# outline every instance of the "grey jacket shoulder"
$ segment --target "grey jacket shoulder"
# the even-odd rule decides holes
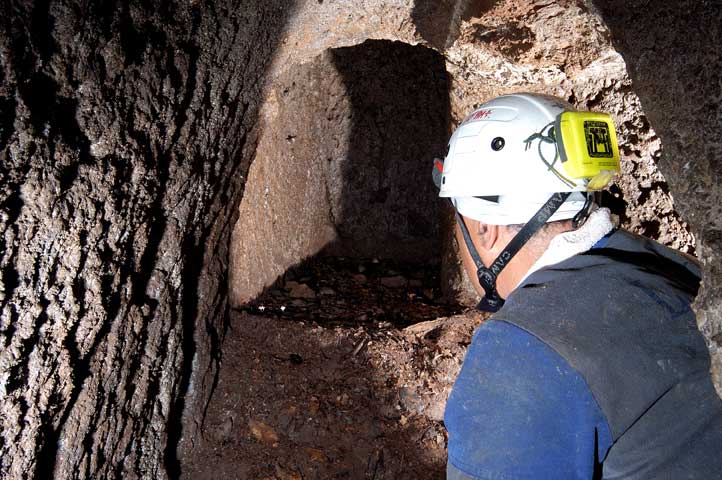
[[[691,306],[700,283],[700,266],[687,256],[654,242],[624,231],[616,231],[602,248],[594,249],[533,273],[509,297],[505,305],[494,317],[516,325],[534,335],[556,351],[585,379],[608,421],[615,443],[605,464],[605,472],[618,472],[621,478],[689,478],[674,469],[676,464],[701,461],[709,467],[722,469],[722,403],[716,394],[709,378],[709,354]],[[683,445],[691,438],[706,438],[704,445]],[[639,463],[646,465],[639,476],[630,474]],[[708,456],[715,454],[720,459],[710,463]]]

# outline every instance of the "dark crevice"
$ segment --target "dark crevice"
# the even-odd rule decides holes
[[[33,75],[27,83],[19,83],[18,88],[20,94],[30,113],[30,120],[37,136],[47,134],[46,128],[49,128],[52,117],[52,110],[56,102],[57,94],[59,88],[57,82],[52,78],[44,73],[38,72]]]
[[[88,165],[93,163],[93,159],[90,154],[90,141],[81,128],[76,117],[77,107],[77,100],[69,98],[59,97],[57,103],[53,117],[53,124],[56,125],[64,141],[69,145],[73,145],[78,153],[78,161],[73,163],[62,170],[60,174],[60,187],[62,191],[67,191],[77,178],[80,165],[84,164]]]
[[[666,182],[655,181],[647,188],[642,189],[637,201],[638,205],[644,205],[650,199],[652,192],[659,190],[662,194],[667,195],[669,194],[669,188]],[[653,238],[659,238],[657,237],[650,237]]]
[[[4,348],[8,346],[10,342],[16,331],[16,324],[19,315],[15,308],[10,308],[9,311],[9,322],[7,327],[4,332],[0,332],[3,336],[3,343],[2,347]]]
[[[115,211],[122,211],[126,203],[130,203],[131,199],[126,190],[131,183],[132,173],[132,169],[128,160],[110,154],[107,158],[110,171],[112,170],[113,185],[112,190],[113,195],[112,200]]]
[[[158,300],[147,295],[147,287],[155,271],[161,244],[166,231],[168,221],[163,208],[163,203],[170,178],[169,168],[170,164],[170,157],[166,155],[159,158],[158,166],[156,173],[158,184],[157,190],[154,194],[155,199],[149,210],[149,228],[147,244],[135,271],[131,296],[131,303],[145,310],[143,314],[144,323],[150,323],[155,319],[159,306]],[[148,328],[142,328],[139,334],[137,354],[131,358],[127,367],[132,372],[138,372],[152,331]],[[147,411],[156,400],[159,389],[158,382],[150,380],[143,410]],[[126,398],[133,398],[136,386],[132,381],[126,385]],[[166,344],[162,344],[157,358],[165,358]],[[158,375],[157,373],[149,372],[149,375]],[[141,465],[136,465],[137,469]]]
[[[77,319],[68,333],[73,333],[67,336],[64,342],[64,346],[67,348],[76,348],[73,339],[76,339],[77,330],[83,321],[85,316],[85,298],[86,290],[84,278],[78,276],[73,279],[71,287],[75,301],[75,303],[78,307]],[[84,264],[87,257],[86,253],[82,255],[81,263]],[[79,267],[78,271],[83,271]],[[76,355],[78,355],[77,348],[76,350]]]
[[[181,478],[181,464],[177,451],[183,432],[183,414],[185,407],[185,401],[192,375],[194,359],[197,347],[195,338],[198,309],[197,293],[199,286],[199,276],[202,269],[202,259],[198,258],[196,253],[199,245],[195,241],[195,236],[188,233],[182,243],[181,252],[186,259],[183,275],[184,281],[181,292],[182,301],[180,318],[182,333],[181,347],[182,355],[177,393],[170,406],[167,427],[167,439],[163,454],[163,463],[169,477],[173,479]],[[171,149],[179,141],[182,130],[188,119],[188,112],[196,92],[200,50],[196,44],[189,43],[183,47],[188,57],[188,67],[185,78],[185,94],[180,103],[175,121],[176,128],[171,140]],[[194,7],[191,12],[193,21],[191,30],[192,38],[196,37],[201,21],[200,11]],[[168,70],[176,73],[177,91],[180,92],[183,75],[174,68]],[[193,163],[196,168],[192,168],[191,177],[201,173],[203,167],[194,159]],[[171,328],[176,329],[177,316],[173,318]]]
[[[6,306],[12,305],[14,292],[20,285],[20,276],[11,260],[14,255],[13,248],[6,245],[6,236],[0,236],[0,251],[7,259],[7,264],[3,267],[1,272],[4,289],[4,293],[3,298],[0,302],[0,312],[4,310]],[[12,192],[0,205],[0,211],[4,211],[8,217],[6,225],[9,230],[17,234],[18,227],[15,223],[20,216],[24,203],[20,191],[19,186],[10,184],[9,186]],[[10,340],[15,332],[14,322],[10,322],[4,333],[5,341],[6,346],[10,344]],[[17,313],[15,308],[10,309],[12,314]],[[7,176],[3,175],[0,180]]]
[[[14,97],[0,97],[0,151],[4,150],[14,130],[14,124],[16,116],[16,109],[17,103]]]
[[[173,154],[162,153],[157,166],[158,191],[155,192],[155,202],[150,208],[149,220],[151,224],[148,236],[148,244],[137,267],[138,273],[133,284],[132,303],[141,306],[147,306],[150,310],[143,316],[148,322],[154,318],[159,305],[158,301],[147,296],[146,291],[148,283],[153,273],[162,240],[166,230],[168,220],[164,213],[163,203],[170,176],[169,170]],[[185,96],[181,103],[176,120],[176,127],[171,142],[171,146],[177,142],[184,124],[187,119],[187,113],[195,91],[195,82],[196,64],[199,54],[196,47],[192,46]],[[152,377],[149,381],[147,396],[142,411],[150,415],[160,389],[161,372],[149,372]],[[180,476],[180,463],[176,460],[168,459],[169,446],[165,446],[164,459],[170,477]],[[148,341],[150,331],[145,328],[140,334],[138,352],[144,352]],[[172,82],[179,86],[183,75],[175,69],[170,69]],[[131,371],[136,371],[142,358],[142,353],[131,359],[129,367]],[[170,331],[174,330],[177,316],[177,307],[172,306]],[[132,398],[135,386],[132,382],[126,386],[127,398]],[[167,358],[167,345],[163,344],[158,354],[159,358]],[[140,457],[136,457],[135,471],[140,471]],[[169,433],[169,444],[175,444],[180,439],[174,439]],[[170,54],[166,65],[173,64]],[[193,282],[184,277],[184,285]],[[191,260],[195,256],[191,253],[187,258]],[[145,136],[139,132],[134,132],[139,136]]]
[[[643,236],[650,238],[659,238],[660,234],[661,224],[659,220],[654,219],[652,220],[645,220],[641,222],[641,231]]]
[[[129,6],[123,2],[118,2],[122,10],[118,27],[118,31],[121,47],[125,55],[125,66],[128,67],[134,64],[140,63],[147,46],[145,37],[138,30],[134,24],[129,11]]]
[[[180,94],[184,77],[186,82],[184,98],[180,101],[177,111],[178,113],[175,119],[175,131],[171,140],[171,148],[178,142],[183,128],[188,118],[188,112],[195,94],[197,84],[196,79],[198,68],[198,63],[200,56],[200,51],[198,45],[188,41],[186,44],[180,46],[180,51],[184,51],[187,56],[188,62],[187,72],[180,72],[175,65],[175,59],[174,54],[169,54],[168,59],[169,66],[168,71],[176,92]],[[200,24],[201,18],[197,8],[193,8],[192,13],[193,23],[191,27],[191,34],[190,38],[196,38]]]
[[[8,216],[7,224],[11,225],[16,222],[20,215],[24,204],[20,190],[20,185],[15,184],[13,185],[7,185],[12,188],[12,192],[0,205],[0,210],[3,210]]]
[[[197,257],[199,242],[195,242],[195,235],[188,234],[185,239],[182,246],[183,255],[187,260],[183,269],[182,304],[180,317],[182,332],[182,361],[178,386],[178,393],[171,405],[167,427],[167,442],[163,457],[164,466],[170,478],[175,479],[181,478],[181,463],[178,455],[177,448],[183,433],[183,421],[182,416],[185,406],[186,395],[190,385],[193,362],[196,352],[195,334],[196,328],[195,324],[198,312],[198,303],[197,294],[199,286],[199,278],[202,268],[202,259]]]
[[[56,131],[67,145],[72,145],[79,155],[77,161],[63,167],[59,173],[59,178],[61,190],[66,191],[77,178],[80,165],[93,163],[90,154],[90,141],[82,130],[76,117],[77,107],[77,99],[58,96],[59,85],[55,80],[46,74],[38,72],[32,76],[29,83],[19,85],[19,91],[30,112],[30,119],[36,134],[50,139]],[[53,156],[55,142],[50,140],[47,147],[51,150],[49,156]]]
[[[629,219],[626,213],[628,204],[624,197],[623,191],[621,189],[617,184],[612,184],[608,189],[603,191],[602,194],[601,206],[608,208],[614,214],[620,217],[620,223],[625,224],[629,222]]]
[[[14,291],[20,284],[20,276],[17,271],[12,264],[9,264],[2,269],[2,281],[4,289],[4,294],[6,301],[12,296]]]
[[[217,388],[220,378],[220,373],[223,353],[222,352],[222,340],[217,328],[210,322],[206,322],[206,332],[210,341],[210,358],[212,363],[214,375],[209,390],[208,398],[203,408],[200,423],[203,429],[207,417],[208,409],[210,405],[210,401]],[[226,307],[223,312],[212,312],[217,313],[228,314],[230,310]]]
[[[96,463],[101,469],[104,462],[104,456],[101,449],[97,449],[93,448],[96,442],[94,442],[96,433],[95,429],[89,429],[86,433],[81,443],[84,446],[83,451],[92,458],[93,453],[97,455]],[[107,396],[102,384],[98,384],[98,391],[94,398],[94,406],[91,417],[90,424],[97,425],[102,413],[102,411],[100,407]],[[92,461],[89,461],[85,463],[85,472],[82,478],[97,478],[97,471],[95,476],[90,474],[90,469]]]
[[[39,303],[41,310],[33,322],[33,329],[31,334],[20,341],[18,357],[24,359],[18,363],[11,366],[8,372],[8,377],[6,385],[6,391],[9,395],[24,386],[29,374],[28,370],[29,366],[31,352],[40,341],[40,329],[47,319],[47,314],[46,309],[49,303],[46,299],[40,299]]]
[[[50,0],[37,0],[33,3],[34,7],[32,13],[31,25],[32,37],[32,44],[37,53],[40,58],[45,59],[49,59],[56,49],[52,34],[54,27],[55,19],[50,14]]]

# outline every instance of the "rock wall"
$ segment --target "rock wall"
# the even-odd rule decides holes
[[[236,219],[243,181],[254,142],[252,133],[265,74],[293,1],[233,2],[229,1],[145,2],[5,1],[0,8],[0,155],[0,478],[162,478],[179,470],[175,449],[181,430],[181,413],[186,405],[195,415],[197,404],[183,402],[190,383],[194,399],[207,397],[223,336],[229,236]],[[190,378],[193,364],[198,377]]]

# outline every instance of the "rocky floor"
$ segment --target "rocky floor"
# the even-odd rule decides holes
[[[443,479],[447,437],[442,421],[444,405],[475,327],[483,320],[479,314],[440,303],[434,269],[368,260],[320,258],[293,271],[246,308],[235,312],[224,347],[220,379],[206,413],[202,439],[185,458],[184,479],[220,478],[297,480],[342,478],[355,479]]]
[[[404,327],[418,322],[456,314],[464,311],[463,307],[445,302],[439,289],[438,266],[389,261],[385,260],[319,256],[313,258],[290,270],[271,287],[240,311],[268,317],[312,321],[324,326],[344,325],[349,326],[363,325],[370,327],[384,328],[389,326]]]

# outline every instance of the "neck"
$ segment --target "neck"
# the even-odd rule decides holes
[[[544,255],[553,239],[560,234],[571,231],[572,229],[571,221],[561,221],[547,224],[544,228],[536,233],[513,258],[500,274],[497,280],[497,288],[501,296],[505,298],[530,274],[533,268]],[[515,230],[507,228],[508,242],[518,233]]]

